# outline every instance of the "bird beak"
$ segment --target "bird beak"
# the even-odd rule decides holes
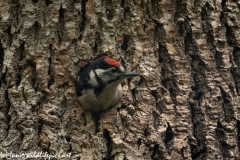
[[[138,76],[141,76],[137,73],[128,71],[124,71],[121,75],[121,77],[126,78]]]

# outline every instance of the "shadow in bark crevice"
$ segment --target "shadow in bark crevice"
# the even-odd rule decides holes
[[[237,91],[238,96],[240,96],[240,48],[236,47],[234,47],[233,54],[233,61],[234,61],[233,63],[237,65],[232,65],[231,69],[231,73],[234,79],[236,91]]]
[[[107,153],[108,153],[107,157],[103,158],[103,160],[110,160],[114,159],[114,155],[111,156],[112,146],[112,140],[110,134],[110,132],[106,129],[104,129],[103,134],[103,135],[107,142],[106,144],[107,146]]]
[[[230,100],[231,100],[231,99],[230,95],[226,92],[224,90],[221,86],[220,88],[223,101],[223,108],[225,121],[228,123],[234,119],[234,109],[232,104]]]
[[[166,145],[168,143],[173,139],[174,135],[172,128],[169,123],[168,121],[167,124],[168,125],[166,131],[164,142]]]
[[[34,91],[38,91],[38,86],[36,84],[36,78],[37,74],[36,69],[36,63],[32,60],[27,60],[26,65],[26,66],[30,67],[31,71],[31,77],[30,75],[32,87],[33,88],[36,90]]]
[[[185,54],[191,57],[191,72],[193,79],[193,83],[191,87],[192,91],[189,97],[189,105],[191,112],[192,116],[193,130],[193,135],[196,139],[196,143],[190,144],[191,154],[192,159],[201,159],[205,157],[206,157],[206,130],[205,125],[204,112],[201,108],[202,98],[203,97],[205,92],[207,92],[207,87],[203,84],[207,84],[205,82],[205,63],[198,54],[197,55],[198,51],[197,45],[192,36],[192,33],[190,29],[189,33],[187,33],[184,41],[185,45]]]
[[[205,131],[204,122],[204,116],[201,110],[198,106],[197,103],[189,103],[192,114],[193,132],[195,138],[197,143],[195,144],[191,144],[190,142],[190,146],[192,159],[196,159],[200,157],[201,157],[200,159],[206,156],[206,143],[205,145],[206,140],[205,135],[206,135]]]
[[[61,43],[65,38],[65,33],[64,35],[65,30],[65,26],[64,15],[65,10],[62,8],[62,4],[59,10],[59,21],[58,36],[58,41]]]
[[[223,158],[223,159],[227,159],[228,149],[231,148],[233,148],[227,144],[226,141],[226,135],[224,127],[220,121],[218,121],[217,124],[216,132],[217,138],[219,141],[221,145],[221,147],[220,147]]]
[[[236,125],[237,129],[237,143],[238,149],[240,152],[240,121],[238,120]]]
[[[4,76],[4,74],[2,74],[3,67],[4,55],[4,48],[3,50],[2,45],[0,42],[0,88],[2,83],[4,83],[6,84],[5,76],[7,75]]]
[[[125,34],[123,34],[123,38],[124,36],[123,41],[121,45],[121,49],[124,51],[127,51],[129,44],[128,46],[129,39],[130,41],[130,36],[129,36]]]
[[[152,20],[155,25],[154,32],[154,36],[155,34],[154,38],[159,44],[160,46],[160,43],[164,43],[164,41],[166,38],[166,32],[162,23],[161,23],[155,19],[152,18]]]
[[[85,29],[85,25],[87,24],[85,24],[87,19],[86,16],[86,4],[87,0],[82,0],[82,3],[81,8],[82,12],[78,13],[81,14],[81,22],[79,24],[80,35],[78,37],[79,40],[82,40],[83,36],[83,32]]]
[[[40,28],[38,22],[36,21],[33,26],[34,34],[34,39],[36,42],[39,38]]]
[[[25,61],[24,61],[25,59],[25,40],[24,43],[23,41],[17,50],[18,51],[14,54],[16,62],[17,62],[15,68],[16,66],[15,73],[15,83],[17,87],[19,86],[22,78],[22,73],[25,63],[24,65]]]
[[[49,0],[45,0],[46,7],[47,6],[48,6],[53,3],[53,2]]]
[[[11,47],[12,43],[12,39],[11,26],[9,26],[5,32],[6,32],[8,39],[8,46]]]
[[[168,52],[165,46],[164,46],[159,43],[158,46],[159,46],[158,50],[159,58],[159,62],[161,66],[162,70],[162,77],[161,82],[164,87],[169,92],[171,100],[172,100],[175,105],[177,104],[176,96],[179,91],[179,89],[175,80],[173,70],[173,66],[175,66],[174,61],[170,54]]]
[[[9,97],[8,92],[9,91],[5,90],[5,93],[4,93],[6,105],[5,108],[6,106],[6,113],[5,111],[6,117],[6,122],[5,123],[7,124],[6,133],[6,137],[8,137],[9,132],[11,124],[10,126],[10,123],[12,118],[10,113],[9,115],[9,113],[11,105]]]
[[[158,158],[159,157],[155,157],[157,152],[159,151],[159,144],[155,144],[153,148],[153,151],[151,157],[152,160],[157,160]]]

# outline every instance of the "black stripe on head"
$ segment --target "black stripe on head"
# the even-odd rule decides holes
[[[97,95],[101,93],[106,86],[106,85],[111,83],[119,79],[120,78],[113,79],[105,83],[99,78],[95,71],[95,69],[99,69],[97,68],[103,69],[107,69],[113,67],[117,67],[113,65],[111,65],[105,61],[105,58],[108,56],[104,56],[99,58],[98,58],[95,60],[86,65],[82,68],[80,70],[78,73],[79,79],[79,81],[76,80],[76,91],[78,96],[81,96],[82,94],[81,92],[85,89],[94,88],[94,93]],[[99,87],[94,87],[90,84],[88,82],[90,78],[90,76],[89,75],[91,70],[93,70],[99,85],[97,86]]]
[[[104,81],[100,78],[99,77],[96,73],[94,69],[94,73],[98,82],[99,86],[98,84],[98,87],[94,87],[94,92],[96,95],[97,97],[106,87],[106,86],[120,79],[120,77],[116,77],[115,79],[112,79],[104,83]]]

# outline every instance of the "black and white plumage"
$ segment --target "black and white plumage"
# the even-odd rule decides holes
[[[121,84],[123,80],[130,77],[139,76],[139,74],[132,72],[126,71],[122,65],[118,62],[106,56],[103,56],[93,61],[81,69],[78,74],[76,81],[76,90],[78,98],[82,107],[85,109],[96,112],[99,112],[108,108],[111,106],[115,106],[118,103],[122,96],[122,88]]]

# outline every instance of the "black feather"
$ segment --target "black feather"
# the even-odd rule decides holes
[[[99,68],[101,69],[105,69],[113,67],[116,67],[109,64],[104,60],[106,56],[103,56],[93,61],[86,65],[82,68],[80,70],[78,73],[79,78],[79,82],[77,77],[76,84],[75,83],[76,87],[77,96],[82,96],[82,91],[85,89],[94,88],[94,94],[95,93],[97,95],[105,88],[107,84],[105,83],[98,77],[94,70]],[[89,81],[90,75],[89,77],[90,70],[93,70],[94,72],[99,85],[96,87],[95,88],[87,82]],[[111,80],[112,82],[116,80]]]

